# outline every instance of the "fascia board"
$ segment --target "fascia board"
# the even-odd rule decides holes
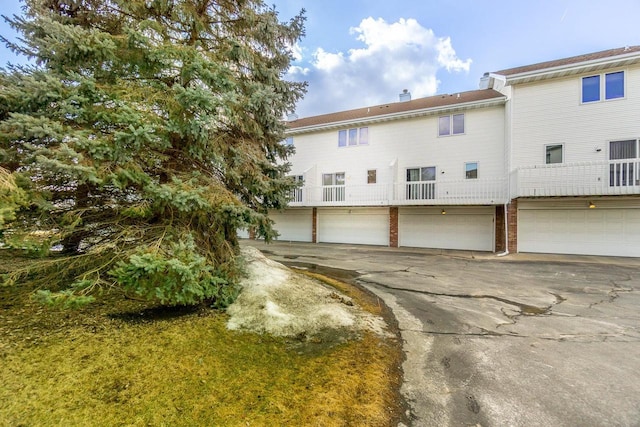
[[[293,135],[307,133],[324,130],[331,130],[351,126],[378,123],[438,114],[442,114],[465,109],[471,109],[488,107],[505,104],[507,97],[503,96],[486,100],[482,100],[456,104],[400,112],[380,115],[370,117],[347,120],[289,129],[285,131],[285,135]]]

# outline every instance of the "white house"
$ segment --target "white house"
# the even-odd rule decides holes
[[[292,174],[305,184],[294,194],[288,211],[271,213],[282,240],[366,244],[492,251],[496,249],[496,208],[502,213],[508,197],[507,174],[505,163],[504,107],[507,97],[492,88],[412,100],[407,92],[400,95],[403,101],[289,121],[288,142],[295,146],[297,152],[291,157]]]
[[[640,146],[640,46],[611,50],[489,73],[483,79],[484,86],[498,89],[508,97],[506,108],[508,167],[510,171],[509,251],[628,256],[640,257]]]
[[[281,240],[364,244],[470,250],[640,256],[640,46],[611,50],[485,74],[478,90],[412,100],[406,90],[398,102],[288,121],[287,142],[295,146],[291,173],[304,184],[293,194],[289,209],[272,213]]]

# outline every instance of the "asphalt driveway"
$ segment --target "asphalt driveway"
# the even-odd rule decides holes
[[[358,282],[374,292],[391,308],[397,319],[404,342],[406,360],[403,366],[405,380],[402,391],[410,407],[410,417],[414,426],[640,426],[640,259],[515,254],[500,258],[492,254],[466,252],[339,245],[244,241],[276,260],[291,264],[324,266],[354,272]]]

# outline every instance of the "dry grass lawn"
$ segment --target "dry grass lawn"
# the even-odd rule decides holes
[[[29,299],[30,291],[16,288],[0,288],[0,426],[330,426],[395,426],[403,413],[398,394],[402,356],[397,338],[384,338],[366,333],[359,339],[329,347],[320,340],[301,342],[226,330],[226,314],[203,307],[192,309],[157,309],[114,293],[103,295],[96,304],[82,310],[66,311],[41,307]],[[374,297],[350,285],[332,282],[373,313],[383,309]]]

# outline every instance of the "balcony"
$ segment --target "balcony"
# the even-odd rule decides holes
[[[512,197],[518,197],[584,196],[603,195],[623,195],[640,194],[640,159],[626,159],[597,162],[545,165],[521,167],[512,173]]]
[[[421,181],[387,184],[307,186],[295,190],[292,194],[289,206],[294,207],[312,206],[316,207],[327,206],[387,206],[410,205],[485,205],[502,204],[508,201],[507,178],[495,178],[493,179],[454,180]]]

